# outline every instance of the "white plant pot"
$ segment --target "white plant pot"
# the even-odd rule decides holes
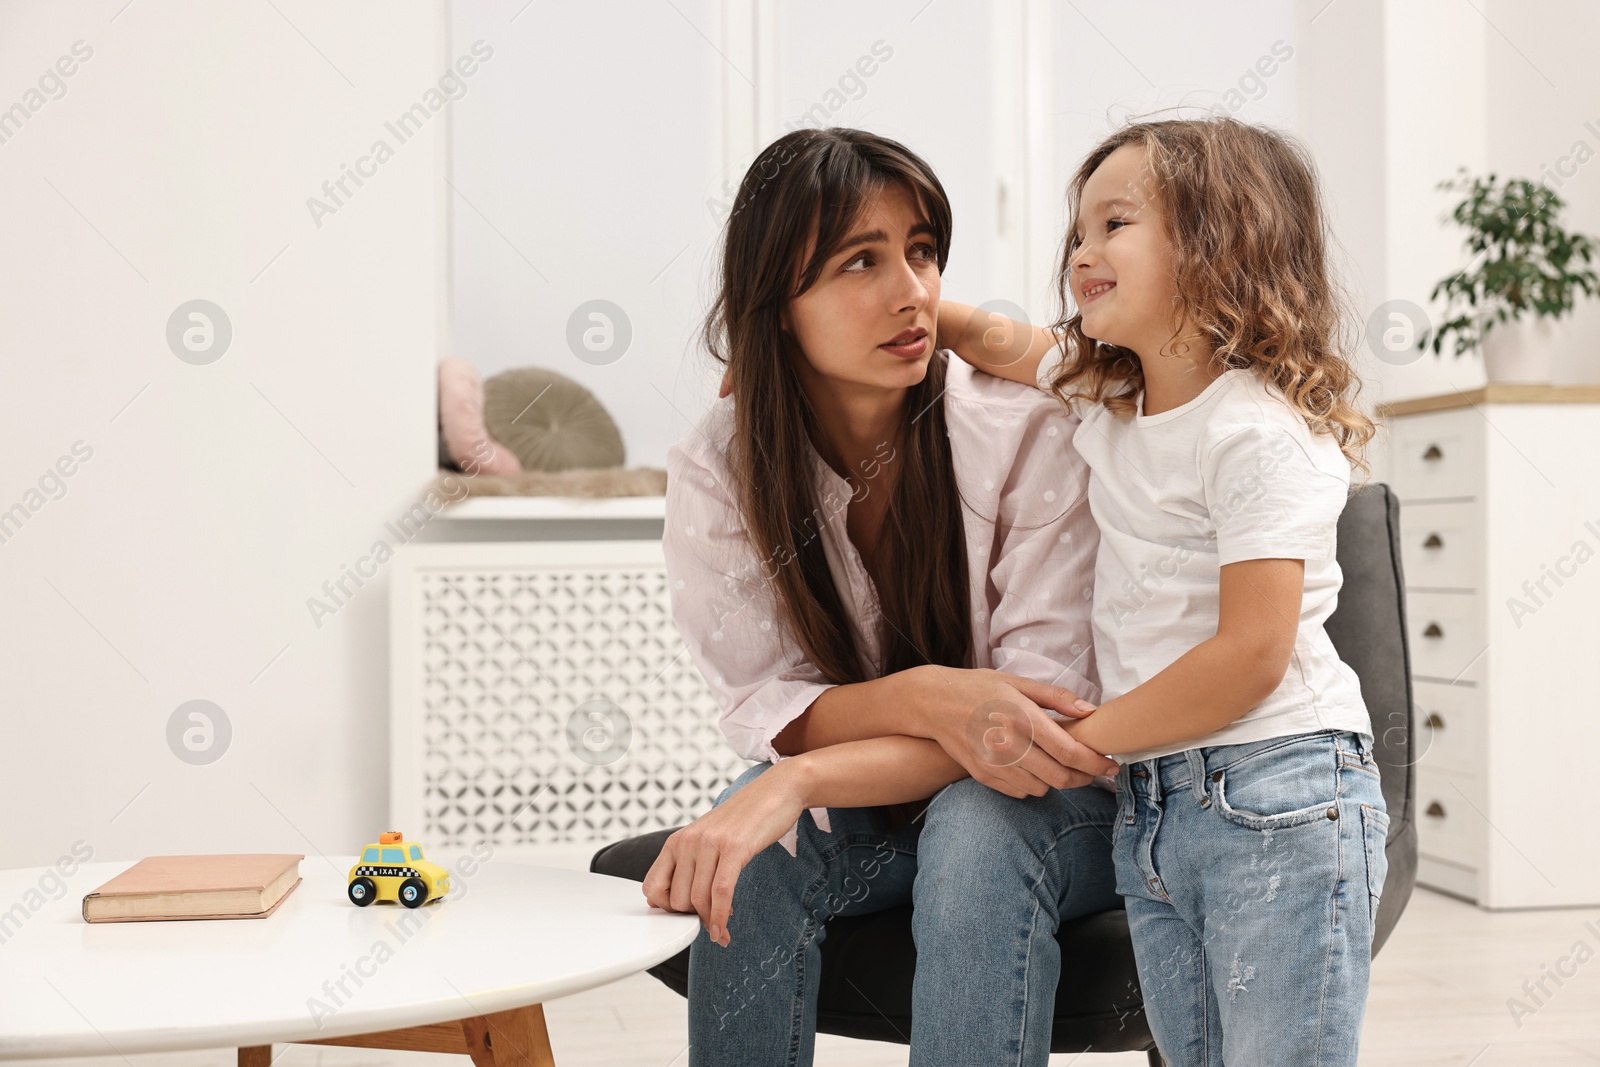
[[[1558,351],[1558,333],[1556,319],[1534,317],[1531,313],[1517,320],[1499,323],[1483,337],[1482,348],[1487,379],[1489,383],[1547,384],[1553,383]]]

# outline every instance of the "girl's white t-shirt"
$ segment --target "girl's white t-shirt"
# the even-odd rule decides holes
[[[1116,699],[1152,677],[1217,632],[1221,565],[1258,558],[1297,558],[1305,561],[1304,588],[1295,647],[1284,678],[1269,698],[1206,738],[1113,756],[1120,762],[1143,760],[1196,747],[1245,743],[1334,728],[1371,736],[1370,718],[1354,671],[1340,659],[1322,625],[1336,607],[1343,574],[1335,558],[1337,522],[1347,500],[1352,468],[1333,437],[1314,433],[1271,384],[1252,369],[1228,369],[1195,398],[1175,409],[1144,416],[1142,390],[1133,417],[1118,416],[1102,405],[1073,400],[1080,422],[1072,442],[1091,470],[1088,497],[1100,534],[1095,567],[1092,630],[1104,701]],[[1040,367],[1041,385],[1054,367]]]

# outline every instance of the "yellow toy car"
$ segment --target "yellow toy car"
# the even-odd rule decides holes
[[[418,843],[404,841],[398,830],[381,833],[379,842],[364,847],[359,862],[349,870],[347,894],[352,903],[364,907],[376,901],[397,901],[409,908],[417,908],[431,900],[442,898],[449,891],[449,876],[445,868],[426,860]]]

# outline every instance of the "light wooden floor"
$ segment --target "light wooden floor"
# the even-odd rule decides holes
[[[1492,913],[1419,888],[1393,937],[1376,961],[1360,1062],[1367,1067],[1590,1067],[1600,1064],[1600,938],[1584,924],[1600,925],[1600,909]],[[560,1067],[687,1067],[685,1002],[648,976],[643,975],[545,1005],[552,1043]],[[275,1067],[420,1067],[468,1062],[465,1057],[306,1046],[276,1046]],[[907,1063],[906,1047],[821,1036],[817,1044],[816,1064],[885,1067]],[[26,1061],[38,1067],[107,1067],[124,1062],[135,1067],[234,1067],[232,1050],[70,1060]],[[1521,985],[1572,954],[1579,941],[1586,943],[1585,961],[1561,987],[1547,979],[1551,996],[1518,1026],[1507,1006],[1508,997],[1525,998]],[[1145,1067],[1144,1054],[1052,1056],[1051,1067]]]

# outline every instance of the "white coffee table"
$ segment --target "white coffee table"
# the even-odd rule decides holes
[[[303,883],[266,919],[88,924],[81,919],[81,896],[131,865],[131,861],[87,864],[74,873],[59,900],[38,895],[53,868],[0,870],[0,959],[0,1059],[107,1055],[237,1046],[239,1067],[267,1067],[273,1043],[318,1043],[468,1054],[477,1065],[553,1065],[541,1002],[606,984],[664,961],[693,942],[699,919],[650,909],[635,881],[490,858],[468,877],[452,866],[450,895],[413,911],[387,902],[358,909],[344,895],[354,856],[307,856],[299,865]]]

